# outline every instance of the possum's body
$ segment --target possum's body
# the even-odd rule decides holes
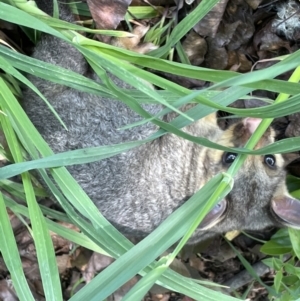
[[[218,151],[205,148],[171,134],[168,134],[147,144],[108,159],[89,164],[68,167],[70,172],[109,221],[126,235],[142,237],[151,232],[177,208],[208,181],[214,175],[221,171],[226,171],[230,164],[225,162],[228,154]],[[116,144],[128,141],[139,140],[146,138],[156,131],[157,127],[151,123],[123,131],[118,129],[141,119],[135,113],[120,101],[100,97],[55,84],[30,76],[29,78],[47,98],[66,124],[68,131],[65,130],[38,96],[30,90],[25,90],[23,105],[27,114],[55,153],[87,147]],[[226,212],[222,215],[223,219],[208,231],[197,230],[189,242],[196,242],[214,234],[236,229],[245,229],[258,230],[277,223],[271,212],[271,203],[276,197],[282,200],[289,199],[285,186],[284,162],[281,155],[268,156],[275,161],[275,166],[268,166],[266,156],[249,157],[236,176],[233,190],[226,198]],[[33,57],[66,68],[94,79],[95,75],[90,70],[82,55],[65,42],[51,36],[43,36],[35,49]],[[215,115],[210,115],[183,130],[193,135],[201,136],[228,146],[242,147],[257,126],[252,118],[223,131],[217,125]],[[270,129],[261,140],[259,146],[264,146],[275,141]],[[148,105],[144,107],[153,115],[162,108],[158,105]],[[65,8],[61,7],[62,19],[72,20],[71,16]],[[118,79],[112,78],[116,85],[127,89],[129,87]]]

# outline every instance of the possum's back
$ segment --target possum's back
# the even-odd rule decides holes
[[[197,155],[202,147],[194,147],[191,142],[168,135],[169,137],[156,140],[129,151],[105,160],[93,163],[68,167],[70,172],[106,217],[125,233],[144,234],[150,232],[189,196],[198,189],[201,178],[195,175],[201,170]],[[140,121],[140,117],[120,101],[81,92],[77,90],[48,82],[33,76],[28,77],[48,100],[67,126],[66,131],[44,102],[33,92],[28,89],[24,92],[23,106],[30,119],[48,143],[55,153],[87,147],[116,144],[146,138],[156,131],[157,127],[150,123],[140,126],[125,130],[119,130],[123,126]],[[95,80],[96,76],[91,71],[82,55],[75,49],[67,43],[49,35],[43,35],[41,40],[36,46],[33,57],[70,70]],[[145,105],[144,108],[152,114],[157,113],[162,107],[158,105]],[[130,88],[125,83],[112,76],[110,77],[119,88]],[[219,130],[214,125],[210,129],[206,129],[213,137]],[[65,8],[61,7],[62,15],[66,13]],[[191,164],[196,167],[195,171],[191,170]]]

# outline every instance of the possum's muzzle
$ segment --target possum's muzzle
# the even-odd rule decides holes
[[[208,229],[212,227],[221,221],[225,216],[225,212],[227,207],[227,203],[225,199],[224,199],[219,202],[219,203],[215,205],[211,211],[206,215],[200,224],[198,228],[202,230],[204,230]]]

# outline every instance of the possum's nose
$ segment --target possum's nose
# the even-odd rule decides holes
[[[224,212],[225,212],[227,207],[227,203],[225,199],[224,199],[219,202],[219,203],[215,205],[211,211],[206,215],[198,227],[202,230],[208,229],[212,227],[218,223],[222,220],[224,216]]]

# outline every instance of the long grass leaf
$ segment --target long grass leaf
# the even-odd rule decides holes
[[[36,201],[30,177],[28,173],[23,173],[22,176],[26,198],[29,210],[30,219],[32,226],[33,235],[42,279],[45,296],[51,300],[62,300],[61,288],[53,245],[50,236],[47,226],[46,226],[44,218]],[[15,161],[19,162],[23,160],[22,154],[20,150],[19,144],[7,118],[2,118],[2,122],[5,135],[9,146]],[[6,99],[10,99],[14,98],[10,91],[7,88],[1,78],[0,80],[1,91]],[[6,102],[0,96],[1,105],[4,112],[6,111]]]
[[[17,293],[20,300],[25,301],[31,301],[35,300],[31,292],[25,277],[17,245],[15,240],[14,235],[3,199],[2,193],[0,193],[0,233],[1,239],[0,248],[2,256],[9,271],[15,289]]]

